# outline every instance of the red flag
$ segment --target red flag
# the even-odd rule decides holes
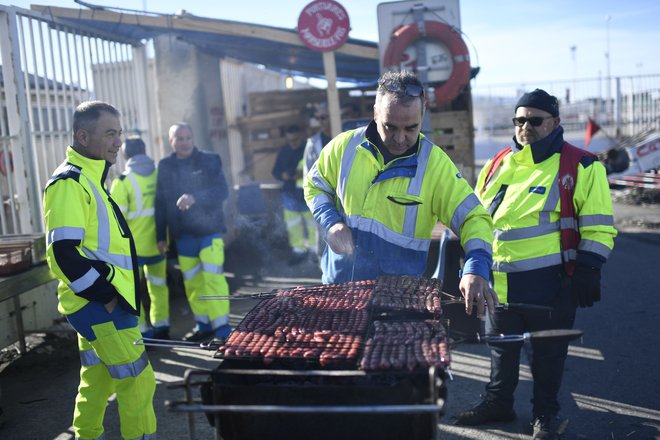
[[[589,145],[594,134],[595,135],[601,128],[592,118],[588,118],[588,121],[586,130],[585,141],[584,145],[585,147]]]

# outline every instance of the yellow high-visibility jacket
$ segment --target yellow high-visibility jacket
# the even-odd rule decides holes
[[[493,260],[494,287],[501,302],[525,302],[543,304],[550,304],[559,291],[563,273],[560,231],[560,196],[558,176],[561,147],[563,143],[563,128],[559,127],[545,138],[531,145],[519,146],[519,150],[507,155],[484,190],[484,182],[490,161],[482,169],[477,182],[477,195],[492,216],[494,225]],[[613,247],[613,239],[617,233],[613,226],[613,210],[609,187],[604,167],[598,160],[585,155],[578,166],[573,201],[581,236],[577,253],[577,263],[601,268]]]
[[[86,158],[68,146],[65,160],[55,171],[45,188],[44,201],[44,212],[47,235],[47,260],[51,270],[60,281],[58,287],[59,311],[66,315],[74,313],[90,301],[110,302],[116,296],[122,309],[139,316],[139,277],[135,247],[130,230],[120,210],[109,194],[104,184],[110,164],[106,161]]]
[[[304,187],[306,201],[315,218],[326,230],[338,222],[345,222],[351,229],[356,249],[355,256],[337,255],[328,247],[323,259],[323,282],[327,283],[376,278],[380,275],[419,275],[424,274],[432,230],[439,220],[458,236],[468,258],[477,255],[488,262],[482,277],[488,278],[492,237],[492,225],[490,217],[480,203],[469,185],[445,153],[420,134],[417,151],[407,156],[397,158],[385,164],[383,156],[366,134],[376,130],[373,121],[370,126],[340,134],[325,147],[305,179]]]
[[[152,257],[160,255],[156,238],[155,213],[155,198],[157,178],[157,170],[152,159],[145,155],[136,155],[128,160],[126,164],[126,171],[111,183],[111,195],[126,218],[134,239],[138,257]]]

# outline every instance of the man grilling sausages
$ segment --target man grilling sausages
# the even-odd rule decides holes
[[[304,186],[306,201],[316,220],[326,232],[328,247],[322,256],[323,283],[333,283],[377,278],[382,275],[422,275],[425,271],[432,230],[439,219],[459,237],[467,256],[459,288],[465,297],[467,313],[471,313],[475,301],[478,315],[482,317],[485,301],[491,311],[498,300],[487,284],[491,262],[492,221],[466,181],[446,154],[420,133],[425,106],[424,87],[411,72],[387,72],[379,79],[373,120],[368,126],[345,132],[334,138],[323,150],[305,179]]]

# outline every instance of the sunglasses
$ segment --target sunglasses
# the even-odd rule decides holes
[[[524,117],[518,117],[512,118],[513,124],[518,127],[522,127],[528,122],[531,126],[535,127],[539,127],[547,119],[553,118],[552,116],[548,117],[541,117],[537,116],[528,118]]]
[[[424,89],[422,86],[415,84],[406,84],[392,83],[390,84],[384,84],[382,87],[386,90],[391,93],[400,94],[404,94],[410,97],[424,97]]]

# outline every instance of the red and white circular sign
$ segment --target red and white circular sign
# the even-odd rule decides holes
[[[316,0],[307,5],[303,10],[299,16],[298,23],[298,34],[305,45],[311,49],[324,52],[329,51],[333,51],[343,44],[348,37],[350,26],[348,14],[342,5],[335,1],[331,0]]]

